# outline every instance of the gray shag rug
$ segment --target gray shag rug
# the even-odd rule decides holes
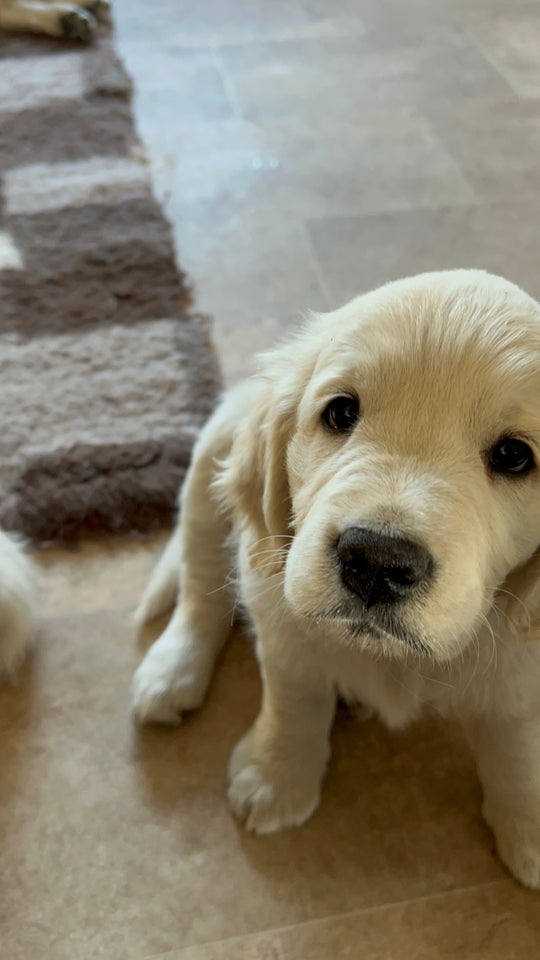
[[[208,321],[190,310],[189,290],[175,260],[170,228],[152,193],[146,160],[134,128],[130,83],[114,51],[112,35],[106,33],[91,47],[70,47],[40,38],[0,37],[0,524],[37,542],[54,543],[107,532],[147,531],[171,522],[177,490],[186,469],[194,439],[215,402],[221,381]]]

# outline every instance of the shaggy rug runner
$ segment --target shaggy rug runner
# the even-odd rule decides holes
[[[195,436],[214,405],[220,379],[207,320],[189,311],[189,294],[183,275],[176,269],[170,228],[152,194],[145,156],[134,129],[129,81],[115,54],[109,35],[90,47],[70,47],[40,38],[17,38],[0,36],[0,524],[40,542],[68,541],[89,533],[145,531],[170,522],[177,490],[185,471]]]

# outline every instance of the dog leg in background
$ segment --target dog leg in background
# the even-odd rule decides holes
[[[516,878],[527,887],[540,890],[540,704],[524,718],[508,716],[492,717],[488,716],[465,725],[470,742],[476,757],[484,794],[483,815],[488,825],[494,833],[500,858]]]
[[[202,704],[217,657],[230,631],[233,601],[227,586],[231,563],[226,543],[230,530],[229,521],[212,498],[210,487],[216,471],[216,458],[221,458],[229,447],[233,426],[228,420],[228,404],[224,403],[204,427],[194,451],[181,496],[180,521],[150,582],[135,617],[144,623],[161,613],[173,603],[181,585],[181,595],[167,628],[150,649],[136,672],[133,683],[133,712],[140,722],[179,723],[182,711],[194,709]]]
[[[335,691],[323,674],[312,673],[303,662],[296,677],[294,665],[280,654],[278,659],[273,655],[271,663],[262,662],[263,696],[261,711],[252,728],[238,744],[232,754],[229,767],[229,800],[233,813],[250,830],[261,835],[301,824],[311,815],[319,804],[322,781],[330,753],[329,736],[335,708]],[[286,637],[286,626],[281,637]]]
[[[36,620],[35,606],[36,602],[37,574],[31,561],[18,542],[0,531],[0,676],[12,675],[22,659],[33,638]]]
[[[48,35],[54,37],[87,41],[95,35],[98,22],[108,21],[110,10],[110,3],[106,0],[86,0],[82,2],[62,0],[9,0],[0,4],[0,28],[13,31],[26,31]]]

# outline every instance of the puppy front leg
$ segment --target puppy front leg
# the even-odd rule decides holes
[[[465,725],[477,759],[478,769],[484,792],[483,815],[495,836],[500,857],[507,867],[522,884],[533,889],[540,889],[540,713],[523,718],[505,717],[487,717]]]
[[[229,532],[229,522],[212,499],[209,490],[215,471],[215,459],[221,452],[216,437],[222,426],[219,410],[203,431],[186,478],[181,501],[181,518],[141,604],[137,618],[143,623],[161,611],[181,588],[181,594],[167,628],[149,650],[135,674],[132,695],[133,712],[140,722],[180,723],[182,712],[194,709],[202,705],[217,657],[230,632],[233,602],[226,585],[231,563],[226,543]]]
[[[329,733],[335,706],[335,692],[322,676],[294,674],[288,663],[286,668],[270,662],[262,665],[263,699],[261,711],[253,727],[233,751],[229,768],[229,801],[234,814],[250,830],[262,835],[303,823],[318,806],[322,781],[329,755]]]

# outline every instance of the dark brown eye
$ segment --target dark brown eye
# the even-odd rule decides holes
[[[528,444],[521,440],[506,436],[493,446],[489,453],[489,465],[492,471],[500,474],[515,475],[523,475],[529,473],[535,466],[534,454]]]
[[[350,396],[339,396],[330,401],[323,412],[322,419],[327,426],[334,431],[342,432],[351,430],[357,422],[359,415],[359,403],[357,398]]]

